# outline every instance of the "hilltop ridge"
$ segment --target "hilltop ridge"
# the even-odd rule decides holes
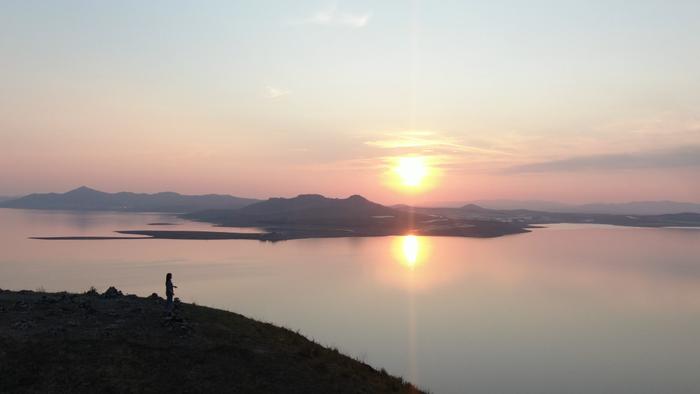
[[[294,227],[346,229],[350,231],[365,232],[369,233],[394,231],[398,229],[409,230],[417,226],[422,222],[432,218],[427,215],[416,215],[398,210],[370,201],[359,195],[353,195],[347,198],[330,198],[317,194],[302,194],[292,198],[273,198],[255,203],[239,209],[231,210],[206,210],[183,215],[184,218],[209,222],[224,226],[250,226],[284,228]]]
[[[238,314],[190,304],[178,303],[174,317],[164,313],[164,301],[155,295],[147,298],[125,295],[113,287],[101,295],[92,290],[84,294],[0,291],[0,392],[69,392],[74,393],[121,392],[256,393],[260,392],[281,393],[419,393],[418,389],[404,381],[331,349],[325,348],[292,331],[250,319]]]

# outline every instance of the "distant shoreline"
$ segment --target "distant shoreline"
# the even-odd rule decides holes
[[[55,241],[135,240],[152,240],[156,239],[175,240],[255,240],[263,242],[273,242],[302,239],[345,238],[396,236],[414,235],[419,236],[442,237],[481,238],[491,238],[528,233],[536,229],[542,229],[562,224],[583,225],[596,225],[608,227],[631,228],[700,229],[700,226],[634,226],[614,224],[563,222],[565,223],[551,223],[509,228],[498,227],[489,229],[474,227],[459,228],[430,231],[418,231],[406,233],[393,232],[381,233],[353,233],[341,230],[327,231],[312,231],[308,230],[258,233],[246,233],[207,231],[136,230],[115,231],[116,233],[135,236],[33,236],[28,239]]]
[[[116,231],[116,233],[128,235],[135,235],[135,237],[117,236],[80,236],[30,237],[30,239],[45,240],[133,240],[156,239],[185,240],[254,240],[266,242],[273,242],[299,239],[322,238],[344,238],[394,236],[408,235],[406,232],[390,231],[359,232],[351,230],[335,229],[336,230],[285,229],[280,231],[272,231],[264,233],[247,233],[204,231],[139,230]],[[472,227],[460,227],[410,232],[410,234],[421,236],[438,236],[480,238],[493,238],[503,236],[531,232],[527,227],[474,226]]]

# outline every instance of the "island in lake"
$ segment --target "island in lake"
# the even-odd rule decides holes
[[[263,229],[258,233],[219,231],[201,231],[146,229],[115,231],[120,235],[108,236],[80,236],[34,237],[38,239],[51,240],[168,239],[224,240],[231,239],[274,241],[308,238],[361,237],[406,235],[471,237],[488,238],[528,232],[535,226],[560,223],[585,223],[643,227],[700,227],[700,214],[695,212],[642,215],[551,212],[522,209],[490,209],[471,204],[458,208],[395,206],[390,207],[373,202],[359,195],[354,195],[347,198],[330,198],[317,194],[304,194],[291,198],[272,198],[262,201],[226,196],[184,196],[174,197],[182,205],[173,205],[172,201],[157,205],[164,192],[151,195],[128,193],[105,193],[86,188],[80,188],[67,193],[32,195],[6,202],[1,206],[13,208],[33,206],[39,209],[64,209],[68,207],[79,208],[86,201],[87,210],[110,209],[125,196],[141,202],[123,206],[121,210],[138,211],[145,207],[158,212],[167,212],[169,207],[179,206],[177,212],[180,218],[212,224],[219,227],[246,227]],[[169,222],[156,222],[149,225],[174,225]],[[179,212],[188,206],[192,212]]]

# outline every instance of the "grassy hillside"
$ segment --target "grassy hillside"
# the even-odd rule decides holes
[[[164,301],[158,297],[142,298],[120,295],[116,290],[100,295],[93,291],[83,294],[0,291],[0,392],[102,392],[106,393],[161,392],[219,393],[228,392],[328,393],[333,392],[379,393],[384,392],[419,392],[411,384],[341,354],[337,350],[325,348],[289,330],[249,319],[238,314],[190,304],[179,304],[173,318],[164,314]]]

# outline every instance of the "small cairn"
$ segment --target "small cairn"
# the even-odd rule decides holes
[[[118,298],[123,296],[123,293],[119,290],[114,287],[115,286],[110,286],[102,295],[103,298],[109,299]]]

